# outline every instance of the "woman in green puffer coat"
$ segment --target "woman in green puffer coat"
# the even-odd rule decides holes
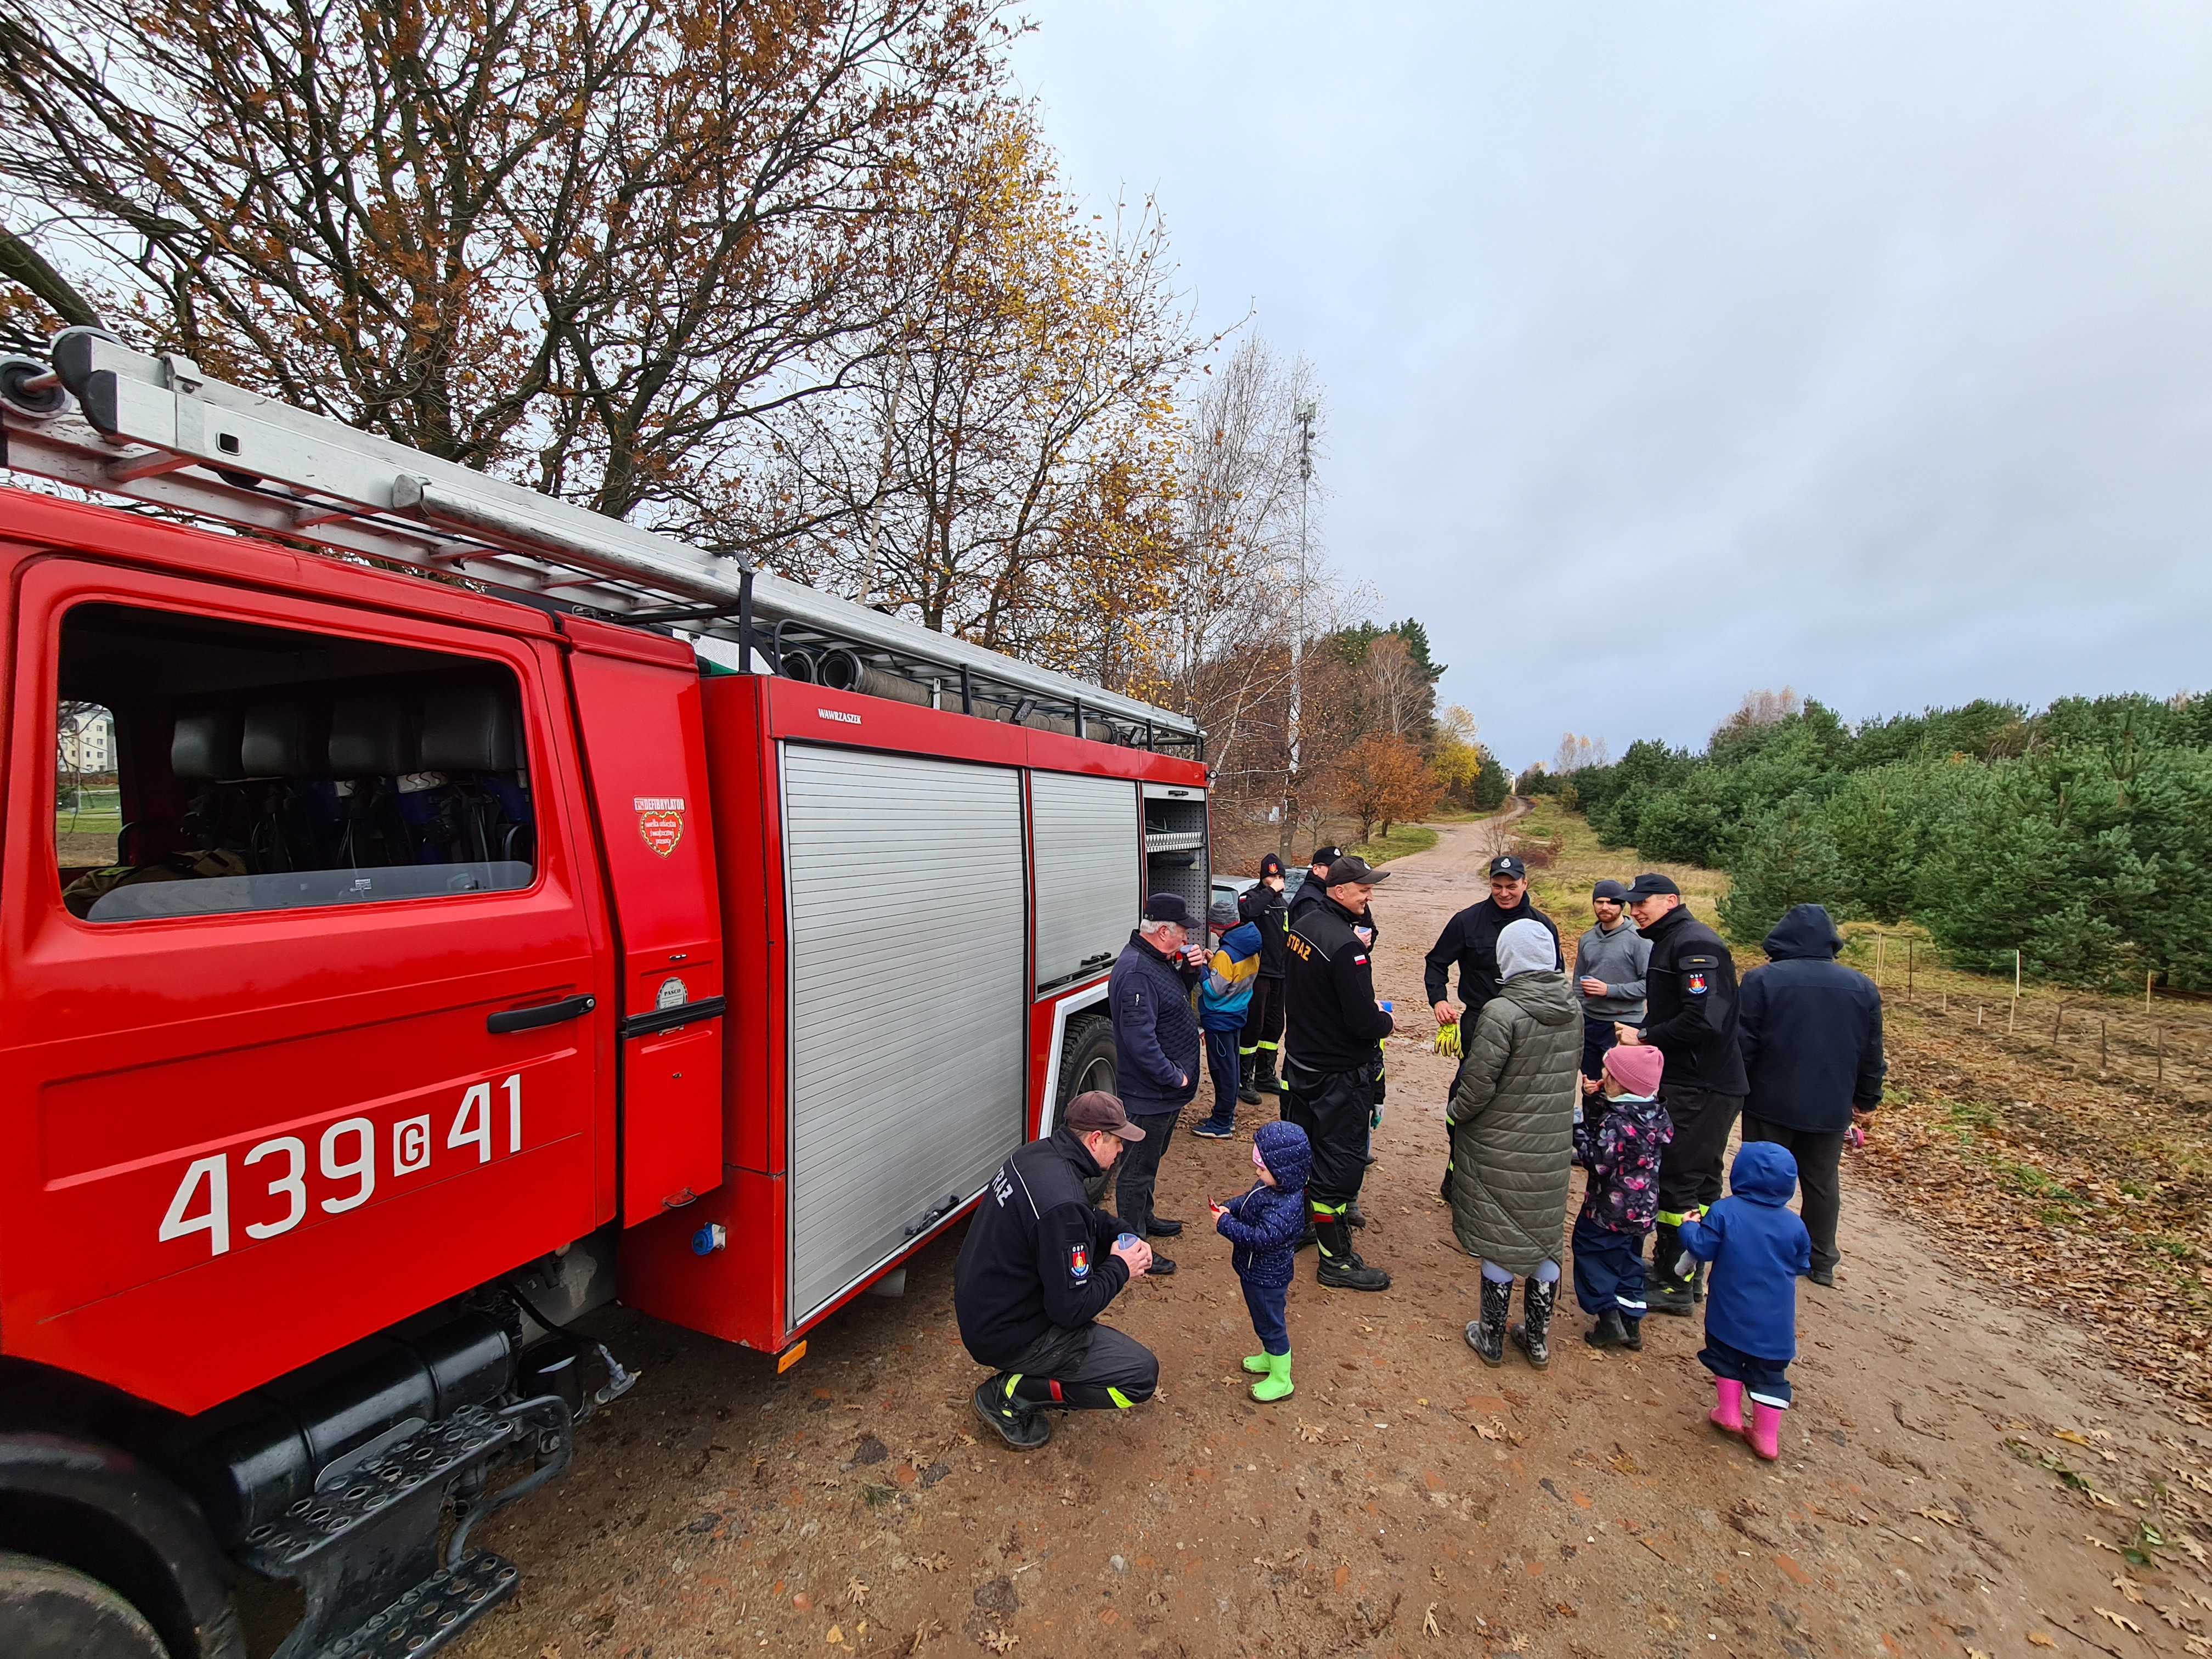
[[[1548,1365],[1547,1332],[1557,1296],[1568,1195],[1582,1033],[1580,1012],[1565,974],[1553,967],[1556,945],[1541,924],[1523,918],[1501,930],[1496,945],[1503,989],[1478,1014],[1446,1108],[1453,1151],[1449,1187],[1454,1230],[1462,1246],[1481,1261],[1481,1317],[1466,1327],[1466,1340],[1487,1364],[1502,1364],[1508,1337],[1537,1370]],[[1507,1328],[1513,1280],[1524,1278],[1524,1322]]]

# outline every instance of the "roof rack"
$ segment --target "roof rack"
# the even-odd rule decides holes
[[[0,357],[0,465],[179,510],[241,529],[456,576],[525,601],[685,636],[709,663],[751,672],[757,653],[770,672],[851,690],[1151,749],[1177,748],[1203,759],[1203,734],[1194,720],[760,571],[737,557],[715,555],[210,378],[182,356],[139,354],[100,329],[70,328],[53,337],[49,363],[23,356]]]

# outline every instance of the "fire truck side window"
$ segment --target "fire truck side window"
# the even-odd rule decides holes
[[[95,923],[443,897],[525,887],[535,878],[536,828],[514,675],[493,662],[363,641],[122,605],[81,605],[64,616],[57,712],[57,850],[63,901],[72,914]],[[94,758],[106,770],[78,777]]]

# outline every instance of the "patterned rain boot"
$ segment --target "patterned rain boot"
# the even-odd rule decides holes
[[[1753,1401],[1752,1426],[1747,1437],[1753,1449],[1761,1459],[1776,1462],[1780,1455],[1779,1439],[1784,1412],[1781,1408]]]
[[[1252,1386],[1249,1392],[1255,1400],[1265,1403],[1285,1398],[1294,1392],[1294,1387],[1291,1376],[1291,1355],[1286,1352],[1279,1356],[1264,1356],[1268,1360],[1267,1376]]]
[[[1523,1281],[1524,1322],[1513,1325],[1509,1334],[1514,1345],[1523,1352],[1532,1368],[1540,1370],[1547,1369],[1549,1358],[1547,1341],[1548,1328],[1556,1303],[1559,1281],[1541,1282],[1532,1276]]]
[[[1495,1367],[1504,1364],[1506,1332],[1511,1300],[1512,1281],[1496,1282],[1486,1277],[1480,1280],[1481,1318],[1466,1326],[1465,1337],[1468,1345],[1486,1364]]]
[[[1740,1435],[1743,1432],[1742,1413],[1744,1389],[1741,1382],[1726,1378],[1716,1377],[1716,1405],[1709,1415],[1709,1422],[1728,1433]]]

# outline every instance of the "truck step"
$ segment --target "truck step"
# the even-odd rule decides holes
[[[447,1483],[469,1466],[484,1461],[507,1445],[516,1431],[511,1421],[483,1407],[469,1405],[361,1463],[347,1480],[295,1502],[280,1519],[252,1529],[241,1558],[252,1570],[271,1578],[295,1578],[313,1558],[342,1548],[356,1531],[421,1493],[434,1515]]]
[[[474,1551],[451,1573],[441,1569],[398,1597],[353,1631],[331,1640],[314,1653],[312,1659],[427,1659],[514,1592],[519,1583],[519,1570],[504,1558],[487,1551]]]

